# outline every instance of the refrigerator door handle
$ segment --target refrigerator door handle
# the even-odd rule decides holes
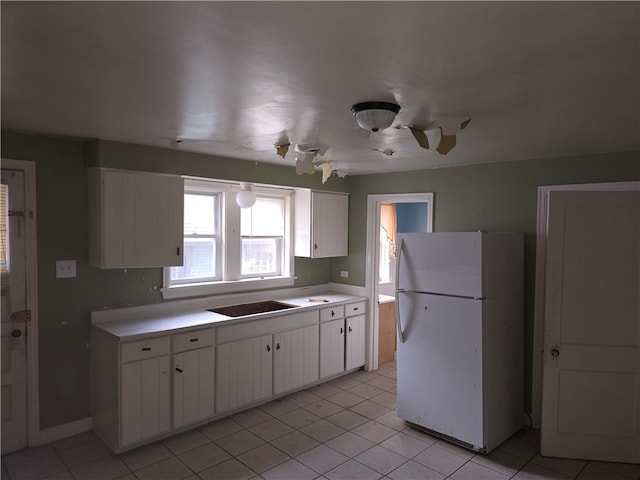
[[[399,286],[399,279],[400,267],[402,254],[403,242],[402,237],[399,241],[397,249],[396,268],[395,282],[396,298],[395,306],[396,314],[396,326],[400,343],[404,343],[405,340],[400,317],[399,298],[398,293],[403,291]]]

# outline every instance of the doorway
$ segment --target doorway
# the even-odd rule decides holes
[[[370,304],[369,309],[372,313],[372,326],[368,343],[367,369],[376,370],[378,365],[394,358],[396,341],[395,282],[395,240],[398,233],[421,232],[431,232],[433,223],[433,193],[419,193],[417,194],[399,194],[369,195],[367,211],[367,261],[365,287]]]
[[[37,411],[37,341],[36,306],[35,193],[35,163],[3,159],[2,164],[2,186],[0,192],[0,245],[1,303],[2,378],[1,391],[2,413],[2,455],[22,449],[36,440],[38,430]]]

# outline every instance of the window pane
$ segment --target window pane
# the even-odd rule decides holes
[[[284,236],[284,198],[258,197],[255,204],[252,208],[245,209],[241,209],[241,236]]]
[[[215,235],[215,207],[216,197],[211,195],[185,194],[184,201],[184,231],[185,235],[199,234],[202,235]]]
[[[262,275],[280,275],[281,271],[281,261],[280,250],[282,242],[280,238],[242,238],[242,260],[241,273],[243,276]]]
[[[214,238],[184,238],[184,265],[180,267],[171,267],[171,280],[193,279],[212,278],[216,277],[216,261],[215,242]]]

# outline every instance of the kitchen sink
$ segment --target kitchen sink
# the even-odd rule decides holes
[[[232,317],[237,317],[254,314],[263,313],[288,309],[297,307],[293,305],[277,301],[269,300],[268,301],[264,301],[240,304],[221,307],[209,309],[208,311]]]

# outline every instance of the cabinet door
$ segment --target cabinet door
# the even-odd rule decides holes
[[[317,381],[319,373],[319,329],[317,324],[306,327],[275,334],[273,338],[274,360],[273,380],[274,384],[274,395],[289,390]]]
[[[365,363],[365,314],[352,317],[346,318],[346,354],[345,358],[346,370],[354,369],[364,365]]]
[[[127,364],[121,366],[120,410],[120,446],[131,444],[164,432],[170,430],[170,397],[169,356],[162,356],[154,358]]]
[[[348,252],[348,195],[324,192],[312,192],[312,250],[311,255],[313,258],[347,256]]]
[[[215,390],[216,406],[216,413],[231,409],[254,401],[263,398],[271,396],[272,392],[272,334],[262,336],[216,346],[216,386]]]
[[[343,372],[345,368],[344,355],[345,350],[344,319],[337,320],[326,322],[320,324],[320,377],[322,378],[334,375]]]
[[[208,347],[173,355],[173,428],[179,428],[213,416],[214,412],[214,347]]]
[[[184,184],[182,177],[128,171],[100,170],[90,175],[90,247],[90,263],[95,266],[106,268],[149,267],[182,265],[183,249]]]

